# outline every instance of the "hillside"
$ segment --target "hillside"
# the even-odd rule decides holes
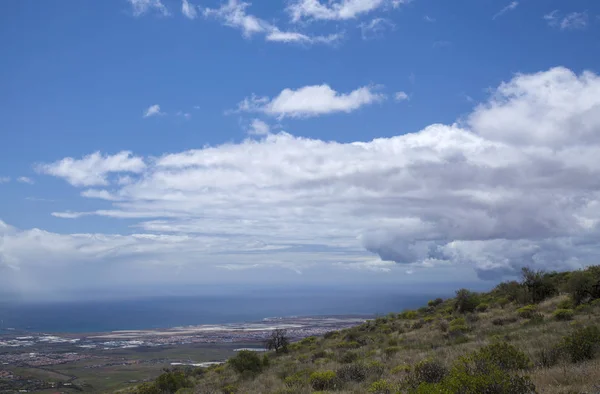
[[[433,300],[421,308],[381,317],[351,329],[329,333],[321,338],[309,337],[282,350],[263,355],[251,352],[241,352],[225,364],[206,369],[172,370],[161,375],[155,383],[142,385],[130,392],[138,394],[176,393],[308,393],[319,392],[356,393],[470,393],[600,393],[600,265],[581,271],[557,273],[535,272],[524,268],[521,281],[503,282],[487,293],[474,293],[465,289],[457,290],[455,298]]]

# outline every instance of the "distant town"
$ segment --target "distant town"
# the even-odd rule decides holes
[[[93,391],[97,389],[90,386],[89,379],[80,378],[94,371],[98,372],[126,370],[133,371],[130,379],[123,383],[135,383],[146,380],[146,372],[166,367],[181,366],[201,367],[222,362],[234,352],[242,349],[263,350],[263,342],[274,329],[285,329],[292,340],[298,340],[307,337],[358,325],[366,320],[368,316],[319,316],[309,317],[269,318],[253,323],[189,326],[158,330],[127,330],[102,333],[68,334],[24,332],[12,329],[4,330],[0,333],[0,393],[27,392],[51,388],[60,389],[64,392]],[[190,357],[186,349],[196,349],[198,358]]]

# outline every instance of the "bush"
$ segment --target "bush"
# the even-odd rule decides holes
[[[572,334],[563,338],[561,346],[563,350],[570,358],[571,362],[576,363],[593,359],[597,353],[600,347],[600,329],[596,326],[577,328]]]
[[[372,383],[368,390],[369,393],[380,394],[391,394],[395,391],[392,384],[385,380],[379,380]]]
[[[425,325],[425,323],[424,319],[421,319],[416,321],[412,324],[411,329],[415,330],[420,329]]]
[[[456,293],[454,308],[457,312],[462,313],[474,312],[476,308],[479,303],[478,295],[466,289],[459,289]]]
[[[477,394],[481,393],[490,394],[531,394],[536,392],[534,385],[527,376],[520,376],[501,369],[492,365],[488,365],[483,369],[475,368],[466,359],[461,362],[458,362],[444,381],[439,384],[435,385],[419,387],[418,393],[423,394],[435,393],[454,394]]]
[[[234,394],[238,392],[238,390],[237,386],[231,384],[224,386],[222,389],[222,393],[225,394]]]
[[[367,364],[367,366],[368,372],[370,376],[374,376],[378,379],[382,376],[385,370],[385,367],[381,362],[377,361],[372,361]]]
[[[428,306],[431,307],[435,307],[443,303],[443,299],[441,298],[435,298],[437,299],[428,301]]]
[[[575,306],[571,298],[566,298],[568,299],[561,300],[557,305],[557,309],[571,309]]]
[[[489,305],[486,303],[479,303],[481,304],[477,305],[476,310],[478,312],[484,312],[488,310],[489,309]]]
[[[399,318],[402,319],[408,320],[415,319],[418,315],[416,311],[405,311],[398,315]]]
[[[439,362],[434,360],[425,360],[420,362],[415,365],[411,374],[408,378],[411,386],[416,387],[422,383],[437,383],[442,381],[448,372],[447,368]]]
[[[252,351],[244,350],[239,352],[236,356],[229,359],[228,363],[239,373],[249,373],[256,374],[261,372],[263,368],[263,364],[261,359],[257,353]]]
[[[348,382],[360,382],[365,381],[369,373],[369,370],[367,366],[361,363],[356,363],[354,364],[345,365],[338,369],[336,373],[338,377],[341,381]]]
[[[348,364],[356,361],[359,357],[358,353],[351,351],[347,352],[345,352],[340,358],[340,363]]]
[[[159,376],[156,380],[154,384],[160,393],[165,392],[174,393],[180,389],[185,388],[192,387],[192,384],[187,377],[184,371],[175,369],[171,370],[166,369],[164,373]]]
[[[397,353],[399,350],[400,352],[400,347],[396,346],[390,346],[385,349],[384,352],[387,357],[390,357]]]
[[[500,305],[500,308],[504,309],[504,307],[510,303],[510,301],[509,299],[505,297],[500,297],[496,302],[499,307]]]
[[[567,285],[567,290],[576,306],[596,298],[600,297],[600,287],[596,285],[599,283],[599,278],[595,278],[591,271],[585,270],[587,271],[577,271],[572,273]]]
[[[505,342],[497,342],[482,348],[475,352],[473,356],[476,363],[483,363],[492,364],[503,370],[513,371],[526,369],[530,367],[531,363],[527,355],[512,345]]]
[[[284,384],[289,388],[299,388],[305,385],[307,381],[307,372],[305,371],[299,371],[292,375],[288,376],[284,379]]]
[[[332,390],[338,387],[338,378],[335,372],[329,370],[327,371],[323,371],[313,372],[310,376],[309,380],[311,385],[314,390]]]
[[[574,311],[571,309],[556,309],[558,310],[554,311],[553,316],[556,320],[563,321],[568,321],[573,319],[574,315]]]
[[[537,271],[527,268],[522,268],[522,282],[528,293],[530,301],[536,304],[544,300],[557,294],[558,290],[549,276],[542,271]]]
[[[524,318],[531,318],[537,311],[537,306],[535,305],[528,305],[517,309],[517,313],[519,317]]]

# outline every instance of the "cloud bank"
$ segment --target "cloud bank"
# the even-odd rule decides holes
[[[42,264],[58,267],[85,264],[151,264],[188,269],[195,267],[248,268],[276,266],[302,272],[308,267],[340,267],[371,272],[430,270],[433,277],[437,267],[471,269],[486,280],[514,274],[523,265],[549,269],[573,268],[599,261],[600,249],[600,76],[587,71],[578,75],[562,67],[542,72],[517,76],[499,86],[489,99],[453,125],[435,124],[417,132],[365,142],[343,143],[298,137],[284,132],[271,134],[257,121],[253,126],[259,136],[245,141],[144,158],[125,151],[113,155],[94,153],[81,159],[67,158],[38,166],[40,172],[60,178],[81,189],[82,196],[98,204],[98,210],[56,212],[55,216],[77,220],[97,216],[113,219],[128,219],[136,233],[132,235],[56,234],[38,230],[18,230],[4,224],[0,245],[0,266],[12,271]],[[262,103],[267,108],[281,108],[276,114],[308,109],[274,99]]]

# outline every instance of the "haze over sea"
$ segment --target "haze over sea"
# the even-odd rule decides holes
[[[168,296],[128,299],[120,299],[71,301],[0,303],[0,317],[3,321],[4,327],[35,332],[69,332],[73,333],[165,328],[189,325],[234,323],[259,321],[269,317],[307,316],[320,315],[368,315],[385,314],[424,304],[433,294],[410,293],[405,289],[392,289],[386,288],[378,290],[342,289],[333,290],[318,289],[295,291],[239,292],[235,294]],[[449,295],[449,291],[441,291],[439,295]]]

